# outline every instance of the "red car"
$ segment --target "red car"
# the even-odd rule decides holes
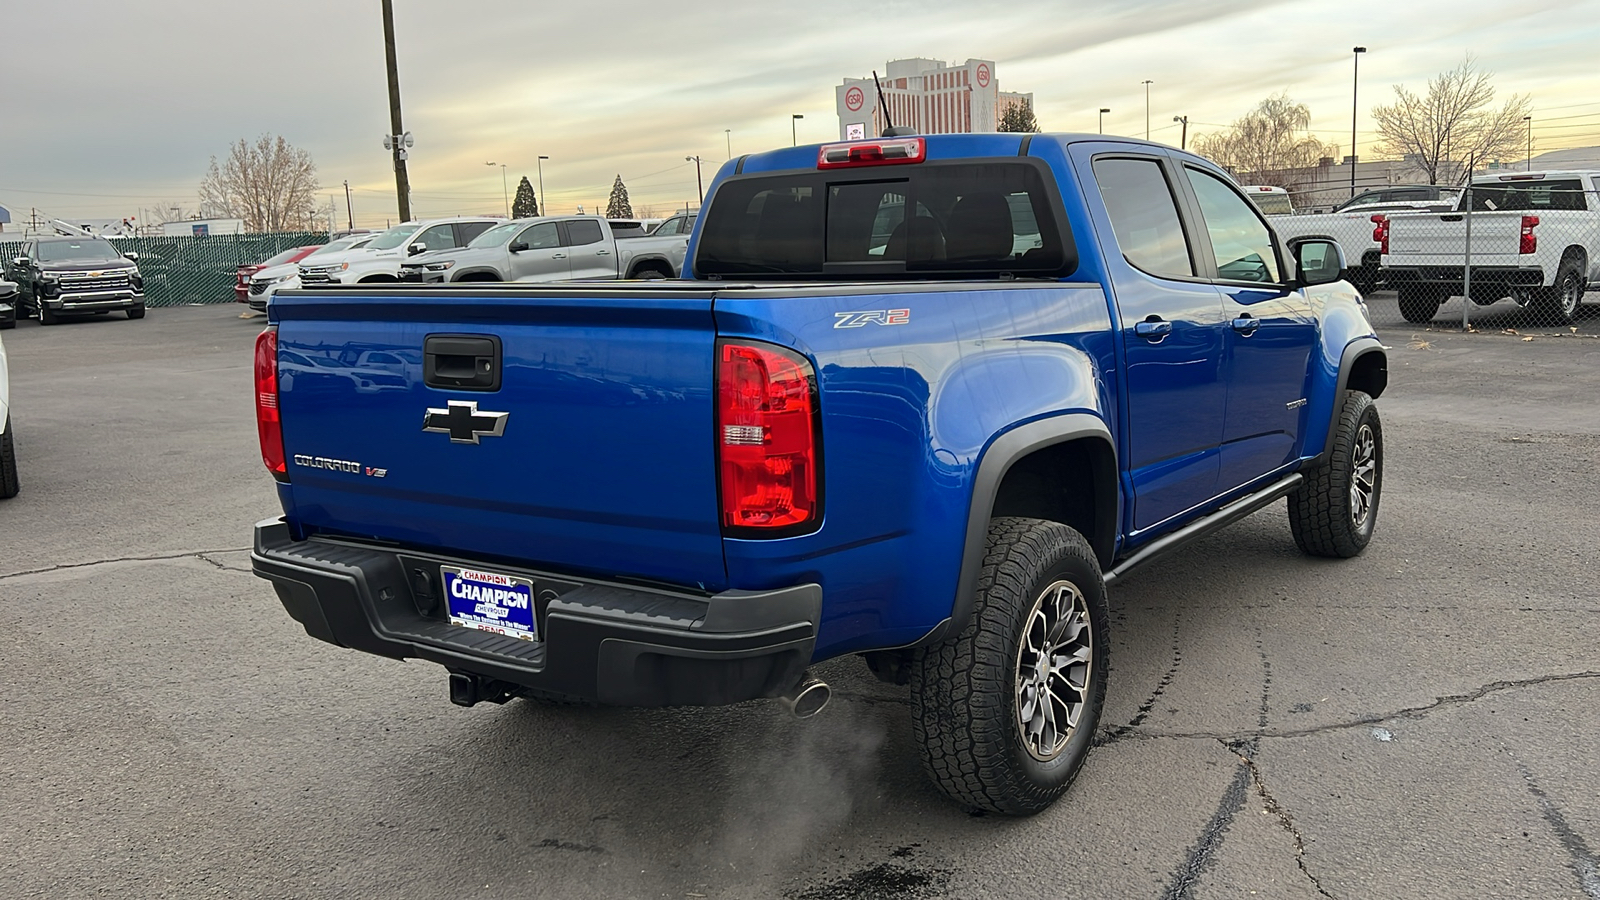
[[[250,265],[239,265],[236,270],[235,297],[237,303],[248,303],[248,283],[253,274],[265,268],[297,262],[323,245],[308,245],[285,250],[259,263]]]

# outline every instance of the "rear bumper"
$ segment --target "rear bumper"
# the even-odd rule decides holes
[[[1422,282],[1460,285],[1463,281],[1463,265],[1402,265],[1384,265],[1383,276],[1391,286],[1404,282]],[[1476,266],[1472,266],[1472,276],[1475,281],[1525,287],[1537,287],[1545,284],[1545,274],[1542,268],[1537,266]]]
[[[312,636],[336,645],[388,657],[425,659],[459,673],[542,694],[627,706],[716,705],[777,696],[795,684],[812,657],[821,609],[822,589],[813,583],[767,592],[730,591],[708,595],[631,586],[407,550],[317,538],[295,542],[282,518],[257,523],[251,563],[255,574],[271,582],[287,612]],[[450,624],[440,594],[440,565],[473,566],[533,580],[539,641],[528,641]]]

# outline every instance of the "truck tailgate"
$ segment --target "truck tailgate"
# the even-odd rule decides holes
[[[1389,252],[1388,265],[1459,265],[1464,261],[1466,230],[1465,214],[1457,212],[1396,214],[1390,217]],[[1472,256],[1475,265],[1514,265],[1518,263],[1522,216],[1518,213],[1473,212],[1472,217]]]
[[[278,327],[280,405],[290,481],[283,493],[293,522],[307,530],[374,538],[476,556],[719,589],[726,581],[719,526],[714,448],[712,292],[570,291],[519,289],[514,296],[481,290],[470,293],[314,293],[279,295],[271,309]],[[471,391],[440,380],[454,367],[497,340],[499,386]]]

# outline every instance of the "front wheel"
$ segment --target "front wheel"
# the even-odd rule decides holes
[[[1106,690],[1108,649],[1106,592],[1099,564],[1087,541],[1073,528],[1045,520],[1007,517],[991,520],[974,609],[960,634],[915,653],[910,672],[913,726],[927,773],[940,789],[958,802],[983,810],[1012,815],[1031,815],[1046,809],[1068,789],[1090,749]]]
[[[40,324],[48,326],[57,324],[60,320],[58,314],[40,302],[38,308]]]
[[[1381,498],[1383,471],[1383,432],[1377,408],[1369,394],[1348,390],[1336,428],[1331,456],[1315,469],[1305,473],[1303,482],[1288,496],[1288,512],[1294,540],[1303,552],[1320,557],[1351,558],[1361,553],[1371,540]]]
[[[127,317],[130,319],[142,319],[145,315],[145,305],[142,303],[126,310]]]
[[[19,492],[20,488],[14,443],[13,430],[8,416],[5,421],[4,431],[0,433],[0,500],[16,496]]]

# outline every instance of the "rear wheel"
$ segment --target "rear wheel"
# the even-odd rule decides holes
[[[1303,482],[1288,496],[1288,512],[1294,540],[1303,552],[1320,557],[1350,558],[1362,553],[1372,537],[1381,496],[1383,469],[1383,440],[1381,421],[1372,398],[1364,392],[1347,390],[1329,458],[1316,469],[1305,473]]]
[[[960,634],[915,653],[910,668],[913,726],[927,773],[943,792],[962,804],[1002,814],[1030,815],[1046,809],[1069,788],[1089,750],[1104,697],[1107,677],[1107,610],[1103,578],[1093,550],[1078,532],[1057,522],[1007,517],[992,519],[973,612]]]
[[[1584,278],[1578,260],[1569,257],[1563,260],[1559,267],[1555,283],[1551,286],[1536,291],[1529,307],[1537,325],[1567,325],[1574,320],[1585,290]]]
[[[1398,286],[1398,304],[1402,316],[1407,322],[1416,323],[1428,322],[1433,318],[1442,304],[1444,297],[1441,291],[1435,286],[1417,283],[1406,283]]]
[[[12,428],[9,416],[5,420],[5,429],[0,435],[0,500],[16,496],[20,489]]]

